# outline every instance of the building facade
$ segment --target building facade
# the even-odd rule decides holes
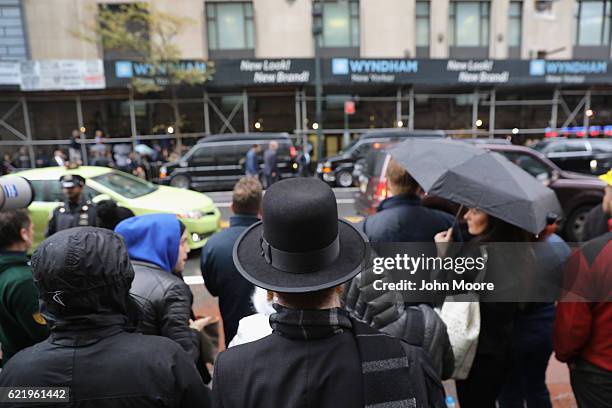
[[[13,149],[30,140],[37,140],[42,147],[56,140],[64,144],[72,128],[84,128],[87,136],[99,127],[111,136],[129,138],[162,135],[169,137],[196,138],[210,133],[248,131],[285,131],[299,135],[311,132],[314,119],[314,88],[315,26],[321,29],[319,54],[323,61],[324,109],[323,126],[328,136],[327,151],[337,150],[345,124],[344,101],[356,102],[356,111],[347,122],[353,134],[367,128],[403,126],[418,129],[444,129],[450,133],[502,135],[511,131],[538,135],[570,126],[604,126],[612,123],[607,75],[579,63],[587,61],[607,62],[611,57],[612,0],[429,0],[140,0],[156,9],[184,19],[182,30],[174,39],[184,61],[213,63],[215,70],[212,83],[178,90],[178,110],[165,92],[137,96],[115,81],[121,56],[99,44],[82,40],[88,24],[96,21],[100,7],[118,7],[127,0],[0,0],[0,65],[22,60],[21,74],[24,79],[24,67],[37,73],[50,61],[103,61],[105,86],[47,90],[39,86],[6,87],[0,92],[0,146]],[[511,80],[540,66],[529,61],[576,61],[568,68],[571,75],[545,75],[546,80]],[[364,83],[353,69],[368,61],[390,66],[376,66]],[[351,80],[346,81],[336,74],[344,62],[350,64]],[[268,82],[265,67],[257,71],[258,64],[279,65]],[[438,76],[458,71],[458,80],[440,80]],[[7,66],[0,75],[10,85],[11,68]],[[242,80],[236,78],[255,71],[254,77]],[[178,134],[168,135],[168,127],[179,128]],[[405,71],[412,64],[419,64],[414,72]]]

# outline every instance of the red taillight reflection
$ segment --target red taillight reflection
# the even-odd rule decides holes
[[[296,152],[296,148],[293,146],[291,146],[290,149],[290,154],[291,158],[295,158],[297,153]]]

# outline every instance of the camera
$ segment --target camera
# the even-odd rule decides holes
[[[0,177],[0,211],[27,208],[33,200],[35,195],[34,190],[30,182],[26,179],[22,177],[13,175],[9,175]]]

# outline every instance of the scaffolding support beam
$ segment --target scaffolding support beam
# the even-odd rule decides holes
[[[414,130],[414,113],[415,109],[414,102],[415,96],[413,87],[411,87],[409,93],[409,110],[408,115],[409,113],[408,122],[408,129],[410,130]]]
[[[83,116],[81,99],[79,95],[77,95],[75,100],[76,104],[77,121],[82,142],[86,142],[87,137],[85,132],[80,130],[85,128]],[[81,143],[81,153],[84,165],[88,165],[88,155],[87,148],[85,143]]]
[[[489,138],[494,138],[495,131],[496,107],[496,89],[492,89],[490,95],[489,118]]]
[[[550,128],[554,131],[558,130],[557,129],[558,116],[559,94],[559,90],[557,87],[554,91],[553,96],[553,101],[551,109],[551,111]]]
[[[28,107],[27,102],[25,97],[21,97],[21,103],[23,112],[23,116],[28,146],[28,150],[30,161],[31,168],[35,168],[36,164],[35,155],[32,142],[32,136],[30,120]]]
[[[243,98],[243,122],[244,132],[246,133],[250,131],[249,111],[248,104],[248,94],[246,89],[245,89],[242,94]]]
[[[208,93],[205,89],[203,92],[203,99],[204,127],[206,135],[210,135],[211,134],[210,121],[209,100]]]

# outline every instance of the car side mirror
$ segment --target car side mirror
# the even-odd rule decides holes
[[[91,201],[95,204],[97,204],[102,201],[108,200],[112,200],[112,199],[109,195],[105,194],[100,194],[94,197],[93,197]]]
[[[554,182],[558,180],[560,177],[560,172],[557,170],[552,170],[550,178],[550,182]]]

